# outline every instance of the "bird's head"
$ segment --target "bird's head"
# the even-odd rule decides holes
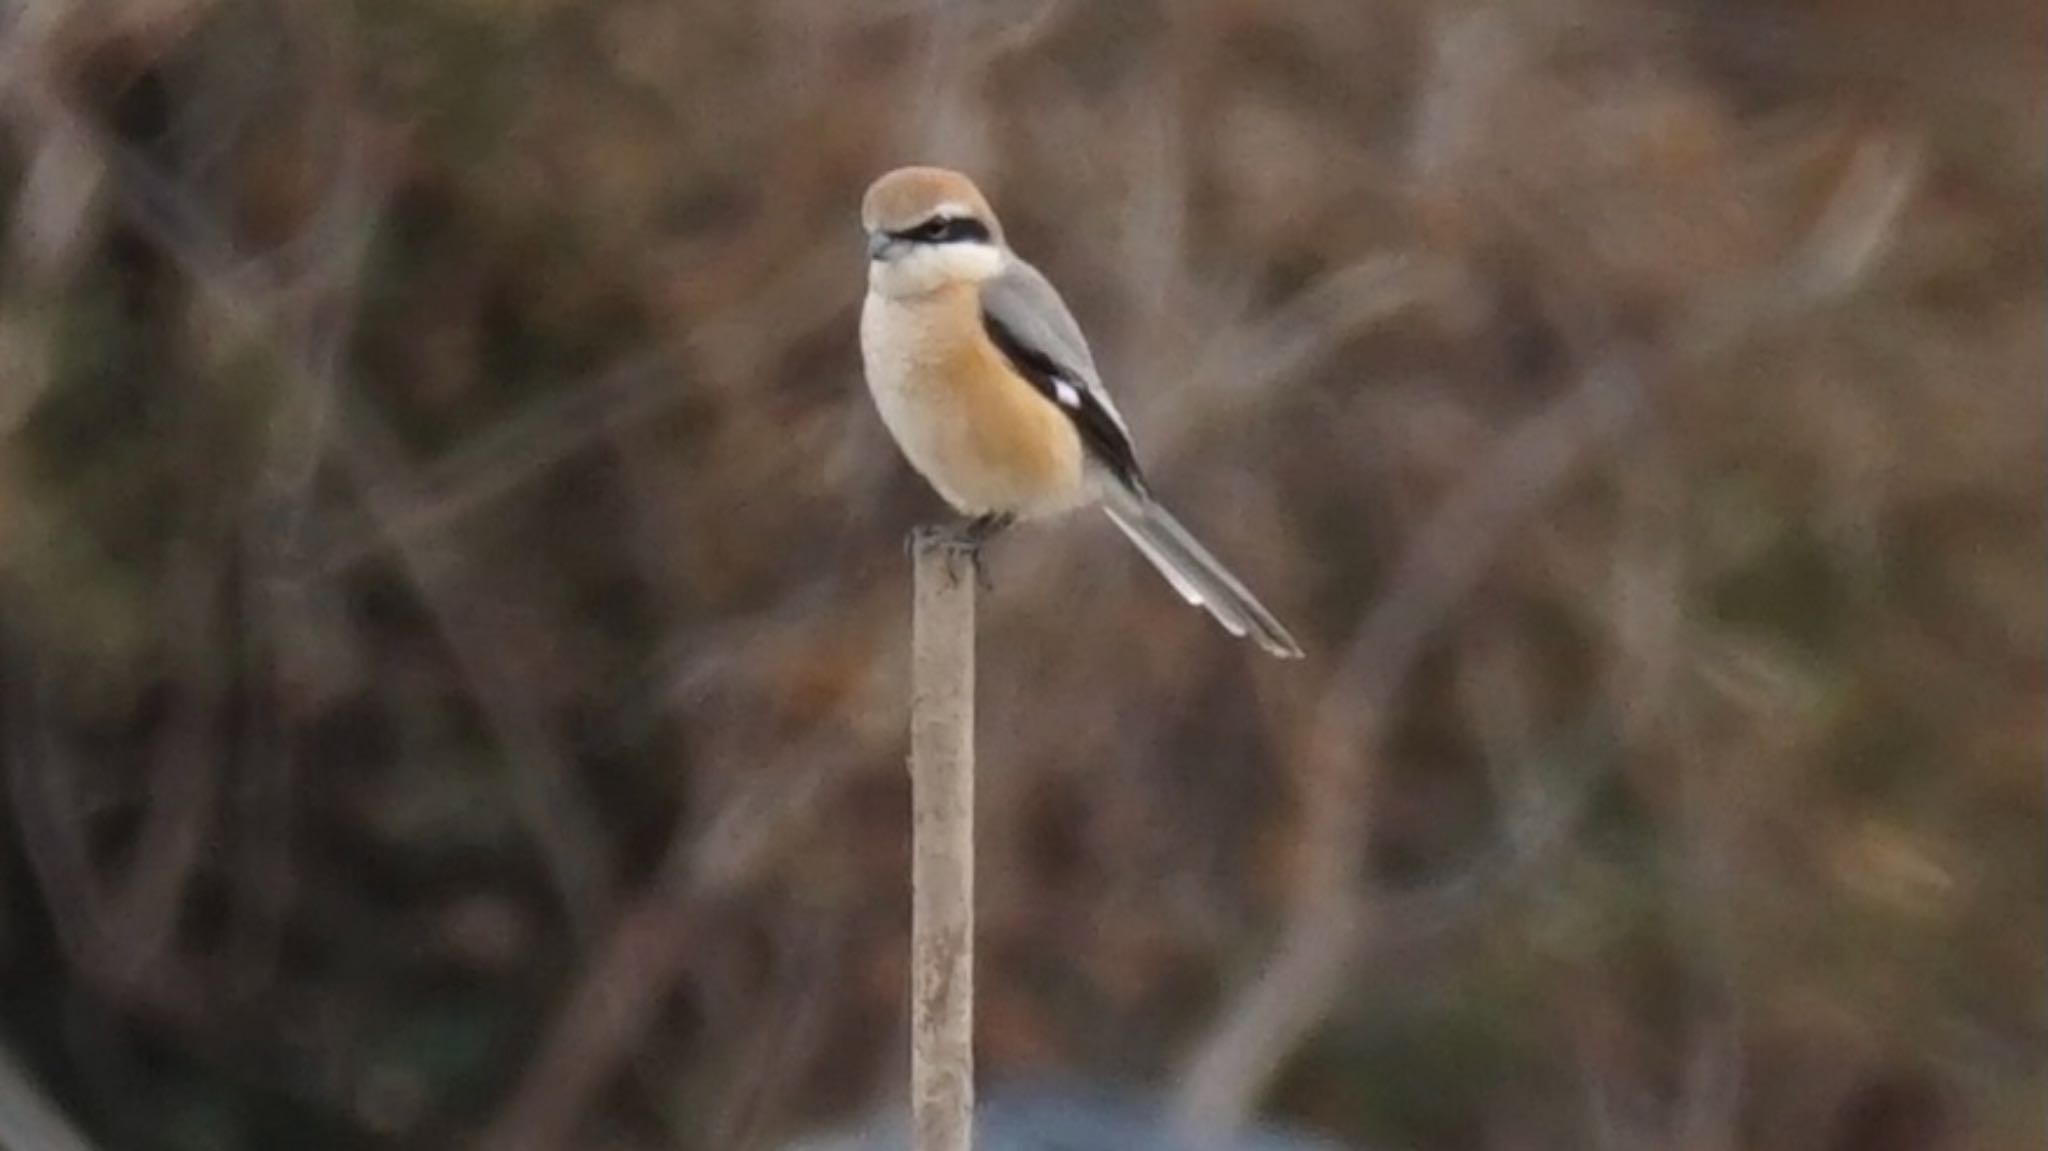
[[[959,283],[979,283],[1001,272],[1006,258],[1000,224],[984,196],[969,178],[957,172],[935,167],[906,167],[884,174],[869,187],[862,204],[862,222],[866,235],[871,290],[885,297],[918,296]]]

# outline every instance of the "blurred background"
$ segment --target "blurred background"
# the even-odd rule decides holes
[[[1276,1124],[1343,1147],[1433,1149],[2022,1149],[2048,1140],[2048,855],[2041,770],[2047,745],[2048,11],[2033,0],[1184,0],[4,0],[0,14],[0,1144],[12,1149],[773,1148],[901,1107],[907,1039],[906,529],[941,510],[887,442],[858,375],[859,192],[889,165],[940,160],[972,171],[1087,326],[1158,491],[1294,627],[1309,659],[1271,662],[1186,608],[1097,516],[1004,537],[982,602],[980,1040],[985,1086],[1119,1099],[1145,1128],[1221,1136]]]

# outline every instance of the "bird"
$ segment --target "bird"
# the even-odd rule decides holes
[[[1017,521],[1041,520],[1098,505],[1183,599],[1206,610],[1224,629],[1281,658],[1301,658],[1300,644],[1261,602],[1155,498],[1141,470],[1127,423],[1111,399],[1077,321],[1047,277],[1008,247],[1001,222],[972,179],[946,167],[912,166],[887,171],[868,186],[860,209],[869,265],[859,329],[864,375],[879,416],[908,462],[963,519],[949,539],[974,550]]]

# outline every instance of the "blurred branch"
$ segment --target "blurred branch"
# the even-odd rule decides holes
[[[976,6],[966,0],[935,0],[925,23],[924,42],[915,95],[908,103],[922,114],[913,152],[920,162],[940,163],[971,171],[985,167],[988,135],[979,88],[981,72],[970,65],[969,54]]]
[[[1686,1035],[1679,1090],[1665,1123],[1668,1145],[1680,1151],[1731,1145],[1737,1139],[1748,1069],[1742,1036],[1745,1026],[1743,954],[1733,902],[1739,898],[1738,862],[1746,803],[1736,775],[1742,765],[1771,759],[1774,736],[1782,738],[1783,718],[1766,715],[1731,739],[1707,730],[1696,707],[1686,707],[1671,722],[1677,765],[1676,836],[1665,845],[1677,882],[1673,902],[1684,909],[1688,929],[1678,950],[1689,979]]]
[[[188,409],[174,450],[198,457],[182,468],[181,520],[156,597],[172,694],[143,779],[139,826],[118,881],[105,889],[84,832],[92,816],[70,798],[85,766],[61,753],[50,690],[39,672],[14,708],[20,728],[11,765],[18,821],[34,847],[35,869],[70,962],[114,1000],[190,1023],[203,1013],[199,970],[173,946],[193,881],[216,843],[222,772],[229,760],[220,736],[234,677],[223,660],[223,591],[230,587],[241,492],[214,484],[224,396],[195,387],[179,397]],[[0,320],[0,351],[18,371],[0,371],[18,391],[1,402],[0,434],[25,417],[51,372],[50,322],[73,266],[95,247],[104,217],[121,218],[171,254],[203,294],[233,267],[225,228],[210,226],[198,192],[187,194],[86,111],[76,93],[80,60],[127,35],[169,42],[190,31],[212,7],[208,0],[166,0],[95,11],[88,31],[79,5],[35,4],[9,28],[0,62],[0,107],[33,156],[10,236],[10,308]],[[280,892],[289,869],[280,852],[254,858],[254,867],[224,869],[236,885]],[[319,458],[317,446],[293,439],[270,457],[300,481],[286,486],[302,496]],[[247,822],[241,844],[279,843],[289,822],[282,802]],[[263,796],[273,763],[254,753],[239,762],[252,775],[236,796]],[[273,280],[257,293],[292,302],[305,297],[292,282]],[[264,586],[269,571],[259,546],[253,585]],[[315,259],[304,279],[323,284],[323,266]],[[322,245],[337,234],[315,228],[307,234]],[[280,897],[267,900],[273,922],[283,914]],[[276,647],[297,654],[307,646],[283,640]],[[291,613],[273,612],[270,621],[282,627]],[[255,980],[227,981],[247,993]],[[281,411],[299,390],[285,387]],[[232,303],[239,317],[257,311]]]
[[[658,1021],[660,1006],[685,976],[705,911],[740,891],[754,888],[799,855],[844,784],[856,779],[865,759],[857,747],[849,747],[840,718],[825,716],[812,732],[776,742],[768,761],[747,764],[738,791],[704,800],[712,816],[678,825],[656,876],[605,934],[514,1089],[489,1124],[481,1145],[496,1151],[543,1151],[571,1143],[577,1119],[634,1055]],[[807,607],[825,607],[828,589],[817,585],[767,611],[718,623],[690,647],[689,667],[656,676],[662,693],[694,697],[721,685],[747,681],[772,653],[783,650],[775,635],[807,626]],[[715,1124],[722,1131],[752,1129],[762,1121],[745,1081],[760,1072],[742,1059],[730,1093],[735,1100]],[[800,1027],[805,1007],[797,1003],[784,1025]]]
[[[13,1151],[96,1151],[95,1147],[33,1081],[27,1071],[9,1050],[0,1046],[0,1146]]]
[[[401,565],[434,618],[510,768],[514,803],[547,861],[549,874],[572,922],[585,935],[606,918],[611,901],[609,870],[597,819],[577,791],[573,775],[539,709],[525,695],[523,683],[496,653],[489,625],[473,611],[474,598],[462,588],[457,565],[443,545],[399,534],[396,525],[416,499],[408,465],[393,437],[374,414],[358,406],[349,411],[348,430],[340,439],[337,453],[374,517],[388,531]]]
[[[68,788],[78,781],[76,768],[59,763],[50,723],[50,687],[39,663],[14,635],[0,635],[9,642],[5,660],[7,761],[10,805],[23,853],[48,906],[58,942],[69,960],[85,972],[103,972],[110,945],[108,901],[92,866],[77,805]]]
[[[0,319],[0,441],[26,421],[53,378],[51,305],[99,234],[105,167],[85,120],[60,99],[50,73],[57,6],[49,5],[15,17],[0,51],[0,118],[12,128],[29,160],[13,208],[5,249],[9,272]]]
[[[292,0],[280,7],[281,18],[303,44],[314,134],[329,143],[324,195],[287,251],[293,252],[276,339],[298,350],[302,371],[283,371],[242,532],[250,573],[246,594],[261,625],[252,629],[242,655],[261,702],[245,724],[241,760],[249,777],[235,796],[241,836],[237,925],[242,985],[258,985],[275,961],[295,880],[290,811],[299,767],[298,721],[311,700],[331,695],[346,666],[336,604],[310,557],[316,482],[326,461],[346,350],[355,332],[360,292],[378,211],[363,123],[349,100],[352,61],[345,14],[318,0]]]
[[[1705,300],[1695,308],[1673,343],[1675,356],[1694,363],[1722,353],[1738,342],[1855,292],[1875,269],[1895,239],[1897,226],[1924,172],[1920,145],[1910,137],[1873,137],[1858,148],[1848,170],[1799,248],[1769,275]]]
[[[1448,183],[1453,170],[1485,150],[1487,133],[1498,113],[1497,104],[1522,79],[1527,67],[1528,48],[1509,17],[1510,6],[1482,3],[1440,5],[1428,16],[1426,65],[1410,143],[1409,168],[1424,189],[1436,193]]]
[[[1916,139],[1873,135],[1857,148],[1848,169],[1805,244],[1794,283],[1799,294],[1819,298],[1838,297],[1853,289],[1870,273],[1892,241],[1895,229],[1924,172],[1923,150]]]
[[[1159,398],[1146,409],[1147,445],[1156,459],[1170,458],[1201,430],[1232,427],[1241,413],[1271,401],[1281,385],[1298,380],[1363,333],[1408,310],[1446,299],[1461,286],[1463,273],[1453,265],[1413,253],[1380,253],[1331,270],[1296,294],[1249,331],[1219,327],[1213,342],[1216,351],[1199,356],[1194,374],[1176,386],[1153,393]]]
[[[1632,361],[1612,351],[1573,390],[1508,436],[1488,464],[1451,495],[1411,545],[1376,606],[1363,623],[1318,707],[1309,737],[1306,860],[1288,926],[1262,975],[1227,1006],[1180,1076],[1175,1108],[1185,1129],[1199,1133],[1229,1132],[1242,1124],[1287,1055],[1336,1002],[1344,975],[1364,947],[1368,926],[1386,920],[1389,908],[1367,891],[1357,872],[1369,835],[1369,795],[1383,718],[1432,633],[1475,586],[1513,526],[1541,507],[1600,448],[1628,426],[1646,397]],[[1695,309],[1670,343],[1672,367],[1691,367],[1725,352],[1756,331],[1853,291],[1884,251],[1920,170],[1917,148],[1880,140],[1862,150],[1808,239],[1791,259],[1755,282],[1710,299]]]
[[[568,1144],[586,1102],[604,1087],[657,1020],[660,1006],[683,969],[699,904],[686,867],[673,855],[648,891],[628,908],[592,953],[593,958],[571,993],[514,1091],[480,1137],[479,1146],[490,1151],[548,1151]]]
[[[805,1060],[813,1054],[824,1023],[830,1019],[833,990],[845,984],[844,955],[828,925],[806,916],[778,932],[779,963],[762,1012],[766,1019],[750,1027],[724,1078],[731,1088],[724,1092],[705,1141],[712,1148],[759,1148],[775,1122],[801,1107],[801,1095],[792,1089],[805,1073]],[[695,1134],[706,1130],[700,1119],[680,1129]]]
[[[1035,6],[1029,11],[1010,19],[1007,25],[989,32],[978,66],[985,68],[999,57],[1023,53],[1038,45],[1058,31],[1065,20],[1074,15],[1077,6],[1073,0],[1033,0]]]
[[[673,362],[658,350],[633,356],[589,379],[570,382],[462,443],[421,470],[418,494],[397,510],[393,521],[340,522],[330,529],[335,538],[315,561],[316,568],[331,573],[347,569],[401,540],[426,540],[442,535],[468,516],[541,477],[552,468],[603,439],[606,433],[670,409],[686,397],[675,385]]]
[[[201,525],[177,542],[163,589],[169,658],[175,662],[179,688],[145,778],[148,800],[125,880],[116,896],[118,915],[113,947],[121,962],[134,971],[152,967],[162,959],[185,907],[185,894],[215,829],[223,759],[218,727],[228,685],[217,642],[226,551],[221,545],[227,518],[218,505],[198,513],[215,523]],[[189,504],[205,497],[197,493],[187,496]]]
[[[1624,750],[1633,755],[1651,746],[1652,735],[1666,725],[1682,656],[1686,571],[1685,547],[1680,535],[1684,509],[1684,480],[1673,457],[1671,430],[1663,421],[1648,420],[1618,464],[1629,479],[1620,492],[1619,522],[1604,614],[1613,635],[1604,693]]]
[[[1343,976],[1364,945],[1367,926],[1386,918],[1356,874],[1368,835],[1368,799],[1383,717],[1431,634],[1476,584],[1512,526],[1536,510],[1600,447],[1628,426],[1644,397],[1634,366],[1612,352],[1576,388],[1508,437],[1486,468],[1459,488],[1419,535],[1361,628],[1317,711],[1308,745],[1310,826],[1304,850],[1308,860],[1288,927],[1264,973],[1224,1011],[1181,1075],[1175,1106],[1185,1128],[1202,1134],[1233,1130],[1243,1123],[1281,1062],[1336,1001]],[[1671,343],[1674,365],[1691,366],[1726,351],[1757,329],[1853,291],[1884,249],[1919,170],[1916,149],[1882,143],[1863,150],[1802,249],[1772,274],[1697,307]]]
[[[658,348],[633,353],[587,377],[565,381],[420,468],[418,495],[396,523],[385,525],[340,514],[325,529],[333,537],[314,560],[315,568],[331,574],[361,562],[389,547],[398,536],[432,538],[547,475],[556,466],[605,441],[607,437],[673,410],[719,381],[750,379],[776,350],[801,343],[846,314],[843,302],[818,289],[820,284],[836,286],[843,269],[841,254],[825,247],[753,293],[724,303],[692,324],[680,351]],[[784,324],[764,330],[752,316],[783,314]],[[681,382],[686,361],[712,365]]]
[[[539,715],[523,700],[519,683],[493,654],[489,630],[477,626],[442,545],[401,533],[397,526],[419,498],[409,464],[374,414],[356,407],[339,450],[343,466],[437,621],[511,767],[517,808],[549,864],[549,872],[572,919],[585,927],[602,916],[609,883],[593,816],[588,812]],[[281,309],[298,297],[280,292],[266,263],[240,259],[230,233],[202,205],[142,156],[110,139],[98,141],[112,162],[114,201],[123,215],[174,259],[233,335],[273,348],[285,390],[300,395],[316,437],[324,402],[316,399],[336,386],[342,342],[331,337],[317,348],[308,345],[305,329],[292,326]],[[357,266],[361,249],[350,244],[339,254],[344,268]],[[366,220],[338,233],[361,243],[368,231]],[[295,480],[282,490],[304,490]]]
[[[140,903],[131,896],[140,890],[165,899],[148,873],[133,876],[129,890],[111,894],[94,864],[77,786],[89,773],[66,754],[53,726],[55,705],[48,676],[36,657],[10,629],[0,625],[0,684],[5,684],[5,753],[9,804],[20,841],[65,959],[87,980],[126,1008],[145,1009],[168,1021],[187,1025],[204,1011],[203,998],[180,954],[159,945],[142,952],[130,950],[129,944],[163,944],[169,933],[162,904]],[[183,840],[173,835],[168,850],[177,850]]]
[[[1409,546],[1383,594],[1358,628],[1323,693],[1307,737],[1308,787],[1302,866],[1286,928],[1272,959],[1249,987],[1235,997],[1199,1043],[1178,1078],[1173,1107],[1180,1126],[1195,1137],[1217,1137],[1241,1128],[1286,1057],[1327,1013],[1384,909],[1377,907],[1360,874],[1370,831],[1368,798],[1380,752],[1383,719],[1431,636],[1479,582],[1516,527],[1551,499],[1629,421],[1642,397],[1634,368],[1615,353],[1588,371],[1577,386],[1507,436],[1489,460],[1455,490]]]
[[[703,910],[754,882],[809,837],[837,782],[849,778],[843,740],[837,731],[823,731],[789,745],[787,764],[759,764],[742,790],[718,805],[716,815],[701,826],[693,822],[678,825],[655,877],[606,932],[512,1093],[486,1128],[479,1146],[495,1151],[545,1151],[567,1144],[586,1105],[608,1084],[657,1022],[659,1009],[685,971]]]

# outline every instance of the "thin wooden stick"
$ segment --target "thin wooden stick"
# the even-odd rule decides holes
[[[914,606],[912,649],[913,691],[909,766],[912,788],[911,1108],[915,1151],[967,1151],[971,1147],[974,1100],[973,1022],[974,762],[974,647],[977,559],[942,530],[927,528],[913,532]]]

